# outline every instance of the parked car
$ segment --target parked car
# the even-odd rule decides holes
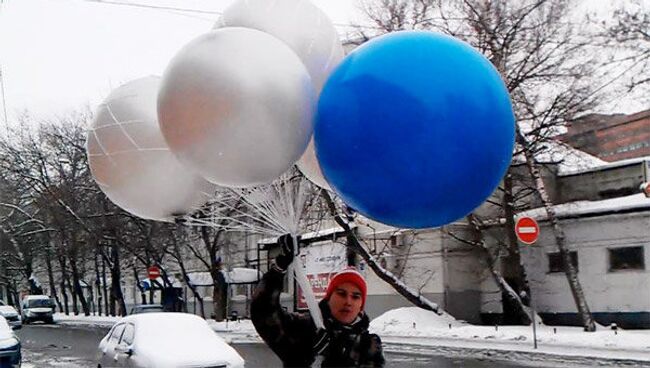
[[[200,368],[212,368],[216,367],[229,368],[244,368],[244,359],[219,336],[213,331],[205,320],[193,314],[167,312],[165,313],[148,313],[131,315],[123,318],[117,323],[101,341],[98,347],[98,367],[132,367],[181,368],[185,367]]]
[[[28,324],[35,321],[42,321],[46,323],[53,323],[54,308],[54,304],[49,296],[41,295],[29,295],[24,297],[21,306],[22,311],[21,312],[23,323]]]
[[[21,344],[19,339],[9,325],[4,317],[0,316],[0,367],[6,367],[11,368],[20,367],[21,363]]]
[[[16,309],[12,306],[6,305],[4,302],[0,301],[0,316],[4,317],[12,329],[18,329],[22,328],[22,320],[20,315]]]
[[[164,312],[163,306],[159,304],[140,304],[132,307],[130,312],[129,314],[131,315],[136,314],[149,313],[160,312]]]

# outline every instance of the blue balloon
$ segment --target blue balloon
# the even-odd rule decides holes
[[[314,135],[317,156],[324,175],[331,186],[347,204],[369,218],[394,226],[408,228],[424,228],[445,225],[465,216],[486,200],[499,184],[511,161],[515,135],[515,120],[508,92],[498,72],[484,56],[467,44],[452,37],[431,32],[405,31],[388,34],[369,41],[347,56],[328,79],[320,96]]]

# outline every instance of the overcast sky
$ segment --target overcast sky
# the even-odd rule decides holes
[[[39,117],[58,115],[87,104],[94,108],[112,89],[130,80],[151,74],[160,75],[173,55],[186,43],[195,37],[210,30],[222,11],[234,0],[116,0],[114,1],[202,10],[206,13],[182,12],[111,4],[82,0],[0,0],[0,65],[3,74],[6,106],[10,122],[18,111],[27,110]],[[354,0],[312,0],[337,24],[344,25],[353,20],[356,9]],[[0,122],[4,121],[4,113],[0,109]]]
[[[18,111],[26,110],[38,117],[51,117],[89,104],[93,109],[114,88],[130,80],[151,74],[160,75],[173,55],[187,42],[197,36],[210,30],[222,10],[234,0],[109,0],[116,2],[125,2],[200,10],[205,13],[177,12],[168,10],[118,5],[86,0],[0,0],[0,64],[4,81],[6,107],[10,122]],[[355,0],[311,0],[329,15],[340,31],[344,33],[344,25],[360,20]],[[4,112],[0,109],[0,125],[4,122]]]

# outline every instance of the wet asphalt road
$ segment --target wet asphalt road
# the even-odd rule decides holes
[[[97,346],[102,337],[107,333],[108,329],[102,328],[81,327],[58,325],[33,324],[25,326],[18,333],[23,345],[23,368],[42,367],[64,367],[68,368],[89,367],[96,367]],[[517,364],[474,359],[452,358],[424,354],[420,351],[416,354],[409,352],[397,353],[387,345],[387,367],[393,368],[404,367],[432,367],[443,368],[460,367],[477,368],[500,367],[525,367]],[[264,367],[281,367],[281,363],[264,344],[238,343],[231,345],[245,358],[247,368]]]

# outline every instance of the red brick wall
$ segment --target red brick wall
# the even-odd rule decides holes
[[[594,115],[581,120],[568,127],[568,132],[560,137],[561,140],[574,147],[580,149],[607,161],[614,161],[631,158],[650,156],[650,109],[631,115]]]

